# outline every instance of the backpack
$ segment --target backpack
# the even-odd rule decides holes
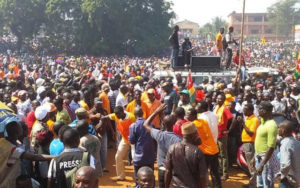
[[[226,50],[228,46],[228,44],[226,40],[226,36],[227,35],[223,36],[222,41],[223,46],[223,50]]]
[[[78,169],[84,166],[89,166],[88,161],[88,152],[84,152],[83,155],[81,163],[77,166],[71,170],[66,173],[65,175],[67,188],[72,188],[75,181],[75,175]]]

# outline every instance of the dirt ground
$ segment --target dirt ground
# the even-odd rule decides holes
[[[126,188],[127,185],[135,185],[134,181],[133,180],[133,175],[134,171],[133,170],[133,166],[125,166],[126,170],[126,181],[121,181],[117,182],[113,181],[116,179],[115,162],[114,158],[116,150],[114,149],[108,149],[107,163],[107,167],[109,171],[109,173],[105,173],[103,177],[100,178],[99,183],[99,187],[103,188],[107,187],[108,188],[125,187]],[[245,185],[248,181],[248,178],[246,174],[236,166],[234,167],[229,169],[229,175],[230,175],[229,179],[225,182],[223,182],[223,187],[226,188],[241,188],[244,183]],[[157,166],[155,166],[155,171],[156,181],[158,180],[157,177]],[[158,185],[158,183],[155,184]]]

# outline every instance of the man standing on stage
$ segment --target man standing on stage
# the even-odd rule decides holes
[[[182,53],[184,60],[185,67],[191,66],[190,65],[190,61],[192,50],[192,44],[187,36],[184,40],[185,40],[182,44]]]
[[[230,26],[228,32],[225,37],[227,46],[226,49],[226,69],[228,69],[229,68],[231,64],[232,58],[233,53],[232,50],[234,46],[235,43],[237,46],[237,43],[233,37],[233,33],[234,29],[232,26]]]
[[[224,28],[220,28],[219,32],[216,37],[216,41],[217,55],[221,57],[222,58],[223,54],[222,56],[223,50],[223,43],[222,41],[224,32]]]
[[[179,26],[177,25],[174,26],[174,31],[172,35],[169,38],[169,42],[170,42],[172,47],[171,62],[171,67],[174,68],[178,63],[179,46],[178,36]]]

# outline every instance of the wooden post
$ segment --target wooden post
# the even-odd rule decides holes
[[[242,42],[243,44],[244,32],[244,27],[245,11],[245,1],[247,0],[243,0],[243,8],[242,17],[241,32],[240,40],[239,49],[239,70],[241,67],[241,60],[243,47]]]
[[[237,73],[238,73],[237,77],[238,82],[237,87],[238,85],[237,92],[239,95],[240,88],[241,72],[241,62],[243,50],[243,45],[244,31],[245,14],[245,4],[246,0],[243,0],[243,7],[242,16],[241,33],[239,47],[239,64]]]

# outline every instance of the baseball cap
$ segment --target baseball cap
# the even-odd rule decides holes
[[[190,92],[187,90],[185,89],[181,91],[180,94],[183,94],[190,95]]]

